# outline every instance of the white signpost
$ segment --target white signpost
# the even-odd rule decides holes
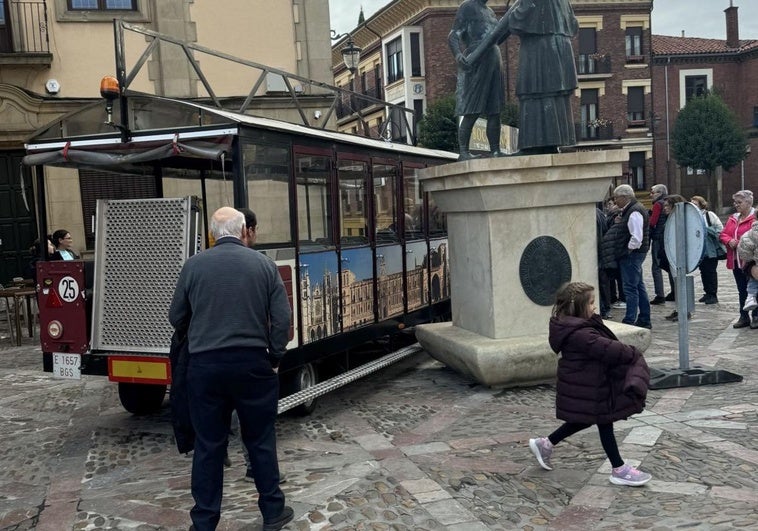
[[[666,221],[664,237],[664,247],[672,272],[676,278],[676,293],[679,339],[679,370],[665,370],[651,369],[651,389],[660,389],[742,381],[743,377],[723,370],[704,369],[699,367],[690,368],[689,359],[689,335],[688,301],[694,298],[692,291],[693,282],[688,281],[688,274],[697,268],[703,255],[706,232],[705,223],[697,207],[691,203],[681,202],[676,204],[674,210]]]

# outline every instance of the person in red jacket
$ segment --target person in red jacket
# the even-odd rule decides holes
[[[749,326],[753,328],[758,328],[758,310],[752,310],[752,322],[748,311],[743,310],[747,297],[747,286],[748,278],[743,269],[743,264],[739,257],[736,249],[742,235],[749,231],[756,218],[753,206],[754,199],[753,194],[750,190],[742,190],[737,192],[732,196],[736,212],[729,217],[719,237],[720,241],[725,245],[727,250],[726,265],[728,269],[732,270],[739,296],[740,318],[733,324],[733,328],[743,328]]]
[[[563,286],[558,290],[549,327],[549,342],[552,350],[561,356],[558,362],[556,397],[556,416],[565,423],[548,436],[530,439],[529,445],[542,469],[553,470],[550,460],[554,446],[566,438],[593,425],[597,425],[602,446],[611,463],[612,471],[609,479],[612,484],[641,487],[651,479],[651,475],[625,462],[620,455],[613,428],[613,422],[624,419],[643,410],[649,382],[649,370],[641,353],[634,347],[623,343],[604,325],[600,316],[595,313],[594,287],[582,282],[572,282]]]

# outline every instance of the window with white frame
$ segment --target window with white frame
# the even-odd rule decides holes
[[[643,50],[642,41],[643,31],[642,27],[629,27],[626,29],[625,40],[625,47],[627,62],[631,62],[644,60],[643,55]]]
[[[387,82],[392,83],[404,77],[403,64],[402,37],[398,37],[385,45],[385,49],[387,60]]]
[[[627,115],[628,125],[631,127],[645,126],[644,97],[644,87],[629,87],[627,94]]]

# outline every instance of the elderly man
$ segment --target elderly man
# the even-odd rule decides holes
[[[274,424],[276,416],[279,386],[277,368],[286,350],[291,312],[283,282],[273,261],[248,247],[244,215],[233,208],[223,207],[214,213],[210,223],[210,232],[216,242],[214,247],[190,258],[181,271],[169,312],[169,320],[174,328],[187,331],[189,350],[188,382],[190,415],[196,434],[193,459],[191,490],[196,503],[191,511],[192,529],[199,531],[214,530],[219,523],[223,486],[223,467],[232,410],[236,410],[240,418],[242,440],[248,450],[259,496],[258,504],[262,514],[264,531],[277,531],[293,518],[293,509],[284,505],[285,499],[280,487]]]
[[[623,288],[626,300],[626,314],[621,322],[645,328],[652,329],[650,303],[642,276],[642,264],[650,247],[648,218],[647,211],[636,199],[632,187],[628,185],[620,185],[614,191],[614,201],[622,210],[618,221],[622,226],[619,237],[619,267],[621,272]]]

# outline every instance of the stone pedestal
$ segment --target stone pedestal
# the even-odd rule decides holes
[[[614,178],[622,175],[622,162],[628,159],[628,153],[624,150],[476,159],[423,169],[419,174],[424,190],[430,192],[438,208],[447,213],[453,323],[417,327],[417,338],[432,356],[488,385],[518,385],[547,380],[555,375],[556,356],[547,346],[547,328],[553,302],[534,303],[534,286],[525,288],[521,283],[522,275],[537,272],[537,276],[567,271],[567,264],[560,261],[560,253],[539,255],[531,260],[521,260],[525,249],[535,238],[548,237],[557,239],[568,254],[571,280],[597,285],[597,259],[595,203],[603,200]],[[644,350],[649,345],[650,334],[648,330],[613,323],[613,330],[623,340]]]

